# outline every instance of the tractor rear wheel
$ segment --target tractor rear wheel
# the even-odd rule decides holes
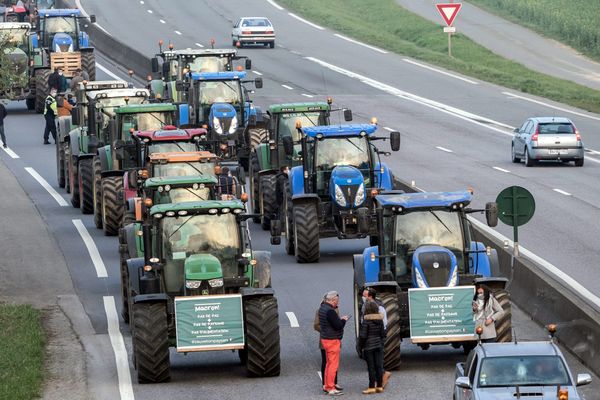
[[[70,201],[73,207],[78,208],[80,205],[79,191],[77,162],[76,157],[71,155],[67,160],[68,164],[69,182],[69,186],[70,190],[69,191],[71,195]]]
[[[269,230],[271,220],[277,211],[276,191],[277,179],[276,175],[264,175],[260,177],[260,213],[262,214],[261,221],[262,230]]]
[[[387,335],[384,346],[384,370],[394,370],[399,368],[401,360],[401,337],[400,314],[400,310],[398,296],[393,293],[382,293],[379,297],[386,311],[387,317]]]
[[[244,315],[246,335],[246,345],[244,352],[240,352],[240,358],[242,362],[246,362],[248,376],[255,377],[278,376],[280,373],[280,340],[278,320],[278,313],[277,298],[270,296],[262,297],[251,297],[244,301]]]
[[[266,129],[262,128],[250,128],[248,131],[249,142],[250,146],[250,150],[251,150],[255,149],[257,145],[261,143],[268,136],[268,132]]]
[[[96,71],[95,54],[92,52],[81,52],[81,66],[82,70],[87,72],[89,76],[90,81],[96,81]]]
[[[293,216],[292,198],[290,185],[288,180],[286,181],[284,186],[285,194],[283,208],[281,215],[283,219],[282,224],[285,230],[285,238],[286,236],[285,245],[286,253],[289,255],[294,255],[295,253],[294,223]]]
[[[307,203],[294,204],[293,209],[293,225],[294,233],[296,258],[298,263],[311,263],[318,262],[320,257],[319,238],[319,223],[317,211],[315,203]]]
[[[504,313],[495,323],[496,330],[497,334],[496,341],[499,342],[512,342],[512,312],[510,299],[510,295],[508,291],[504,289],[500,289],[492,293],[503,309]]]
[[[250,158],[250,166],[249,171],[250,181],[251,207],[253,214],[260,214],[259,183],[260,178],[258,173],[260,169],[257,153],[252,152]],[[253,221],[256,223],[260,223],[261,221],[260,217],[253,217]]]
[[[65,155],[64,144],[60,142],[56,143],[57,149],[57,173],[58,183],[59,187],[64,188],[66,184],[65,167]]]
[[[132,338],[134,351],[135,367],[137,371],[139,383],[156,383],[170,381],[170,367],[169,352],[168,329],[166,307],[164,303],[149,303],[141,302],[133,305],[133,325],[134,325]]]
[[[36,92],[35,105],[35,109],[36,113],[40,114],[44,112],[45,100],[49,93],[48,80],[51,73],[50,69],[39,69],[35,71],[35,84]]]
[[[101,173],[101,161],[96,155],[93,159],[93,183],[94,221],[95,225],[98,229],[102,229],[103,225],[102,218],[102,196]]]
[[[84,158],[79,161],[79,169],[78,180],[79,188],[80,208],[83,214],[90,214],[94,211],[93,177],[93,158]]]
[[[130,320],[129,309],[128,287],[128,283],[127,258],[127,244],[119,244],[120,266],[120,274],[122,303],[121,314],[124,322],[128,324]]]
[[[101,179],[102,193],[102,204],[101,208],[102,212],[102,218],[103,228],[105,235],[110,236],[117,235],[120,225],[123,213],[123,203],[118,201],[118,194],[123,188],[123,181],[122,177],[112,176]]]

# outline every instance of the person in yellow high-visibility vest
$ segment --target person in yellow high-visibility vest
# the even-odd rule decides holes
[[[49,135],[51,132],[55,143],[57,134],[55,118],[56,118],[58,114],[56,97],[57,93],[56,89],[52,88],[50,94],[45,98],[44,115],[46,124],[44,134],[44,144],[50,144],[49,139]]]

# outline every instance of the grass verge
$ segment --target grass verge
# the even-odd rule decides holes
[[[596,113],[600,113],[600,91],[530,70],[520,64],[500,57],[461,34],[454,35],[452,42],[453,59],[448,57],[447,36],[442,33],[442,27],[404,9],[393,0],[329,0],[325,2],[321,0],[277,0],[282,4],[313,21],[370,44],[404,55],[446,68],[450,70],[519,91],[550,99]]]
[[[40,312],[28,305],[18,305],[0,304],[0,400],[16,400],[20,399],[29,400],[40,396],[44,377],[44,365],[45,335],[42,325]]]

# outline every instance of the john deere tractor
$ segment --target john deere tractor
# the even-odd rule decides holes
[[[463,346],[466,354],[476,343],[475,327],[467,328],[473,321],[472,303],[474,290],[473,285],[477,283],[487,285],[504,309],[504,316],[495,322],[499,341],[511,341],[511,305],[506,287],[507,279],[499,277],[498,257],[495,250],[487,248],[477,239],[467,216],[472,213],[485,212],[488,226],[496,226],[498,217],[496,203],[488,203],[484,209],[472,209],[468,207],[472,199],[470,191],[444,192],[404,193],[400,190],[380,193],[373,200],[377,218],[376,227],[380,238],[379,245],[366,248],[361,254],[354,255],[354,301],[357,318],[355,333],[357,337],[362,319],[360,315],[363,287],[375,288],[387,312],[387,336],[384,348],[384,365],[387,370],[398,368],[400,361],[400,346],[402,338],[409,338],[425,350],[432,344],[451,344],[456,348]],[[460,295],[449,290],[467,286],[466,295],[460,300]],[[427,303],[436,304],[428,311],[429,304],[417,303],[424,295]],[[415,295],[414,303],[408,298]]]
[[[156,205],[151,208],[149,221],[142,226],[143,254],[127,261],[129,280],[128,286],[130,325],[132,332],[134,365],[139,383],[162,382],[170,380],[170,345],[182,353],[222,350],[237,350],[249,376],[277,376],[280,372],[280,347],[277,300],[271,287],[270,252],[255,251],[251,250],[249,233],[246,220],[252,216],[244,214],[245,205],[239,201],[196,201]]]
[[[88,34],[81,30],[80,21],[83,17],[79,9],[48,9],[38,10],[37,27],[37,36],[32,36],[34,49],[33,66],[35,73],[35,80],[31,81],[31,89],[35,94],[35,108],[37,113],[42,113],[45,99],[49,92],[48,79],[53,70],[58,67],[62,68],[65,78],[71,78],[76,70],[80,68],[88,73],[90,82],[94,80],[96,75],[94,48],[90,46]],[[95,16],[91,15],[90,22],[95,23]]]
[[[389,169],[380,159],[380,154],[391,154],[378,150],[372,143],[377,140],[384,140],[388,138],[375,136],[376,124],[361,124],[302,127],[298,123],[299,134],[296,141],[290,136],[284,137],[283,145],[286,157],[301,157],[301,165],[291,168],[283,192],[279,197],[284,200],[279,214],[284,221],[287,254],[295,254],[298,262],[303,263],[317,262],[320,256],[319,241],[321,237],[337,237],[341,239],[349,239],[370,237],[372,242],[376,242],[378,234],[374,227],[373,198],[379,190],[391,190],[393,186],[393,177]],[[393,151],[400,150],[400,133],[391,131],[389,138]],[[296,142],[300,144],[299,152],[295,147]]]
[[[0,99],[6,99],[14,101],[26,100],[27,109],[32,110],[35,106],[35,93],[31,91],[30,82],[33,75],[33,70],[30,65],[32,51],[31,36],[30,37],[31,25],[28,23],[16,22],[5,22],[0,24],[0,39],[7,40],[9,46],[5,51],[5,55],[8,59],[9,64],[1,68],[10,70],[10,89],[0,93]]]

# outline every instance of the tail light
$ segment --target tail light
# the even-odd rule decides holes
[[[250,31],[242,31],[242,35],[250,35],[253,33]]]
[[[273,30],[267,30],[266,29],[265,34],[273,34]]]
[[[539,133],[539,124],[536,128],[536,130],[534,134],[532,135],[531,140],[532,141],[536,142],[538,141]]]
[[[575,126],[573,124],[573,128],[576,136],[576,141],[581,141],[581,136],[579,132]]]

